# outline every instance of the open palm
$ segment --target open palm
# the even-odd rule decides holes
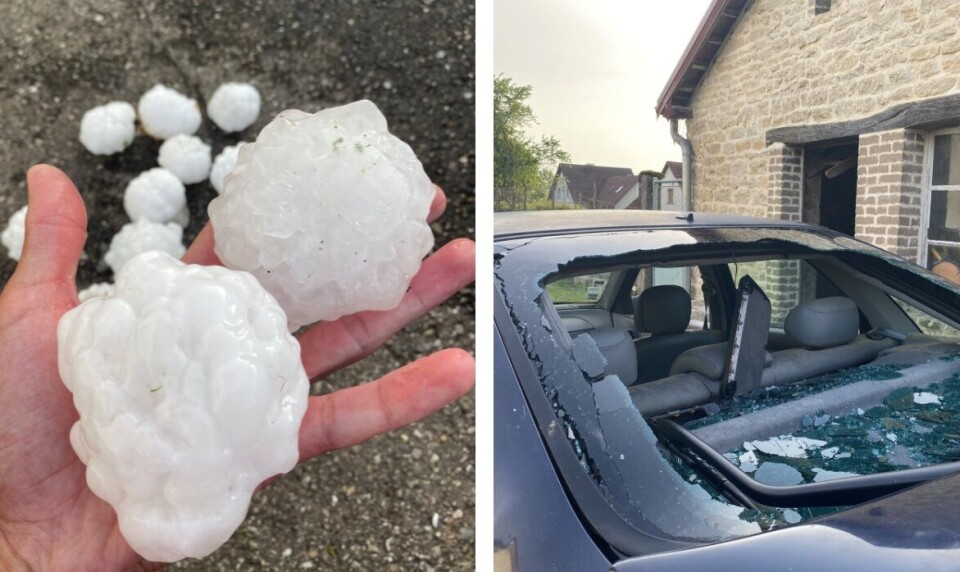
[[[90,492],[85,483],[85,468],[70,447],[68,434],[77,417],[71,396],[58,378],[56,328],[61,315],[76,305],[75,271],[85,242],[86,214],[81,198],[67,176],[53,167],[40,165],[27,172],[29,203],[26,240],[20,264],[0,295],[0,569],[79,570],[153,569],[160,566],[141,560],[122,539],[113,509]],[[370,383],[311,399],[300,432],[300,461],[328,451],[355,445],[377,434],[411,423],[446,405],[470,390],[474,382],[473,358],[463,350],[449,349],[430,355]],[[425,261],[401,304],[392,311],[361,313],[316,325],[300,336],[304,368],[313,380],[365,357],[406,325],[439,304],[474,279],[474,250],[472,241],[462,239],[448,243]],[[190,263],[217,264],[210,227],[202,231],[183,259]],[[430,214],[431,220],[441,215],[446,201],[439,189]]]

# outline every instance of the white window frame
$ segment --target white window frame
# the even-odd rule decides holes
[[[960,126],[928,132],[925,138],[924,155],[924,165],[922,179],[921,219],[919,234],[919,243],[918,264],[928,269],[928,257],[929,245],[951,246],[960,248],[960,242],[956,242],[928,239],[932,191],[947,191],[960,192],[960,184],[954,185],[933,185],[932,180],[934,153],[935,137],[942,135],[960,135]]]

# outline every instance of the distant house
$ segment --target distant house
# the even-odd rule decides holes
[[[667,161],[661,171],[660,181],[658,186],[659,198],[657,205],[658,210],[677,211],[682,210],[682,163],[673,161]]]
[[[577,205],[583,208],[598,209],[612,209],[639,179],[630,168],[561,163],[558,167],[548,198],[557,205]]]
[[[856,237],[932,268],[942,261],[960,260],[960,19],[960,2],[947,0],[905,0],[887,3],[870,0],[714,0],[657,101],[657,114],[666,117],[679,140],[678,121],[685,121],[692,175],[688,184],[694,210],[737,213],[816,223]]]

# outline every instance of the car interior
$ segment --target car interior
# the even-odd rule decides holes
[[[606,360],[605,376],[616,375],[627,388],[635,406],[666,442],[677,435],[697,444],[699,457],[719,454],[744,472],[755,471],[753,478],[771,485],[791,485],[960,460],[960,444],[936,451],[916,445],[924,434],[953,428],[948,400],[960,374],[960,331],[901,292],[827,254],[785,257],[767,253],[749,257],[722,257],[584,270],[569,269],[547,278],[546,290],[571,338],[590,336]],[[802,472],[802,480],[778,481],[756,470],[757,460],[771,445],[780,449],[766,460],[785,458]],[[789,447],[807,447],[816,444],[821,466],[795,464]],[[802,497],[787,497],[778,506],[803,506]],[[838,500],[828,496],[808,503],[822,506]],[[864,457],[881,459],[871,467],[864,466]]]

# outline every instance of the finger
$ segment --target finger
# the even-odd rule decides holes
[[[82,200],[76,188],[67,176],[57,168],[47,165],[36,165],[27,172],[28,208],[25,224],[25,242],[21,257],[11,281],[20,285],[29,285],[47,283],[62,283],[75,290],[75,275],[86,237],[86,211]]]
[[[190,264],[213,265],[222,265],[214,250],[214,233],[211,225],[207,222],[181,259],[185,262]],[[428,215],[427,222],[432,222],[441,216],[446,207],[446,197],[442,190],[435,186],[435,194]]]
[[[438,219],[442,215],[445,210],[447,202],[445,194],[440,187],[435,185],[435,194],[427,218],[427,222],[431,223]]]
[[[354,446],[374,436],[417,421],[461,397],[473,387],[475,376],[473,356],[461,349],[447,349],[418,360],[392,372],[375,381],[329,394],[310,398],[307,411],[300,428],[300,457],[302,461],[328,451]]]
[[[209,222],[204,225],[199,233],[182,258],[182,261],[189,264],[212,265],[223,265],[214,251],[214,237],[213,228]]]
[[[475,274],[475,244],[467,239],[459,239],[449,243],[425,260],[401,302],[395,309],[384,311],[368,311],[346,316],[330,322],[322,322],[311,327],[299,337],[302,360],[309,377],[313,379],[366,357],[399,330],[442,303],[448,298],[474,280]]]

